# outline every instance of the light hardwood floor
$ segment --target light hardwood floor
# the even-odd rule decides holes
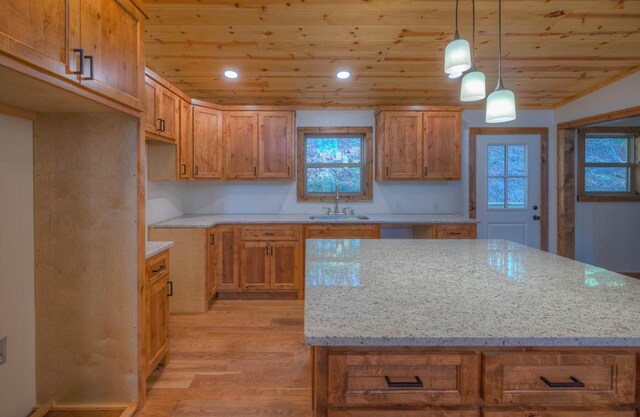
[[[303,301],[288,300],[276,301],[217,300],[207,313],[172,315],[170,319],[170,345],[168,366],[161,372],[156,372],[150,377],[148,399],[144,409],[135,415],[139,417],[190,416],[233,417],[240,416],[253,417],[311,417],[311,386],[310,351],[303,341]]]

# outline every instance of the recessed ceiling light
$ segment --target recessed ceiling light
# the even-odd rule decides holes
[[[336,77],[343,80],[346,79],[348,79],[351,75],[352,74],[348,71],[346,70],[342,70],[336,73]]]
[[[449,79],[455,79],[461,77],[463,74],[460,72],[453,72],[455,73],[450,73],[448,76]]]
[[[237,71],[233,70],[225,70],[224,72],[224,76],[229,79],[236,79],[239,77],[239,73]]]

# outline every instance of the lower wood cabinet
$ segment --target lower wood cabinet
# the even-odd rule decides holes
[[[559,410],[535,408],[521,408],[505,410],[493,410],[487,409],[483,410],[483,417],[636,417],[636,412],[631,409],[612,408],[606,409],[595,410],[582,407],[574,407],[570,409]]]
[[[372,224],[361,225],[347,224],[318,224],[314,225],[307,225],[305,228],[305,239],[380,239],[380,225]]]
[[[480,417],[480,412],[475,409],[465,409],[441,407],[431,409],[415,410],[389,409],[381,410],[371,410],[367,409],[359,410],[335,410],[329,411],[328,416],[331,417]]]
[[[230,291],[240,291],[239,276],[239,233],[236,226],[217,226],[217,242],[216,246],[217,252],[216,257],[217,285],[219,292]]]
[[[171,294],[170,289],[172,284],[169,280],[169,252],[165,251],[147,260],[145,279],[143,286],[143,296],[144,300],[142,324],[144,363],[144,376],[148,377],[160,362],[166,362],[169,348],[169,333],[168,329],[169,315],[169,298]]]

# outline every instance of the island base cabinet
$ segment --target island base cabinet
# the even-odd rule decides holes
[[[518,409],[500,410],[493,410],[487,409],[483,410],[483,417],[636,417],[636,412],[632,409],[626,409],[614,408],[597,410],[581,408],[564,409],[560,410],[554,410],[535,408],[516,408]]]
[[[479,417],[480,415],[479,411],[472,409],[451,409],[444,407],[437,407],[437,408],[421,410],[404,410],[400,409],[396,410],[392,409],[386,410],[338,410],[328,412],[328,417]]]

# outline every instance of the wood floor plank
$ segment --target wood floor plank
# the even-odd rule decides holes
[[[147,404],[136,416],[141,417],[237,417],[241,416],[282,417],[311,417],[311,386],[310,349],[304,343],[303,331],[304,302],[295,300],[217,300],[208,312],[201,314],[183,314],[170,316],[170,353],[168,366],[150,376]]]

